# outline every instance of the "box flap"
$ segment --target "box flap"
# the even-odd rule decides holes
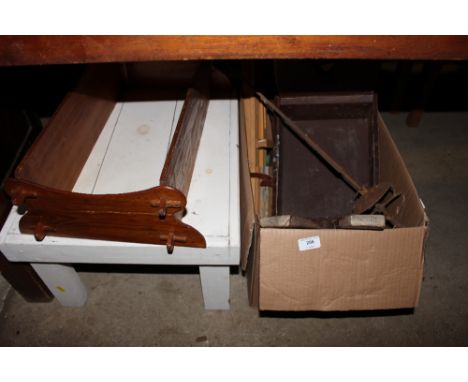
[[[251,248],[249,256],[247,260],[247,268],[246,272],[248,291],[248,296],[250,306],[259,307],[259,229],[260,229],[258,225],[255,225]]]
[[[415,307],[418,300],[423,270],[423,247],[426,227],[415,227],[411,228],[389,229],[383,231],[341,230],[260,229],[260,248],[259,273],[260,293],[259,306],[260,310],[301,311],[309,310],[334,311],[403,308]],[[315,245],[299,249],[299,239],[315,238]]]
[[[396,200],[394,204],[388,208],[392,209],[399,208],[400,212],[398,218],[406,227],[414,227],[427,225],[428,221],[426,216],[415,186],[402,157],[383,120],[379,112],[377,123],[379,128],[379,143],[380,165],[380,182],[389,182],[395,187],[395,191],[402,194],[401,200]]]

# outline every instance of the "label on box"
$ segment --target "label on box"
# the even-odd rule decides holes
[[[299,239],[298,242],[298,247],[300,251],[304,251],[309,250],[320,248],[321,245],[319,236],[312,236],[307,238]]]
[[[424,210],[426,209],[426,208],[421,198],[420,200],[419,198],[420,202],[420,203]]]

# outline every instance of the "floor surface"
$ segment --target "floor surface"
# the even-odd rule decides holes
[[[82,308],[64,308],[55,301],[43,304],[26,303],[14,290],[10,289],[0,315],[0,345],[7,346],[263,346],[382,346],[389,345],[412,346],[468,345],[468,169],[468,114],[426,113],[419,128],[407,128],[404,122],[406,113],[383,115],[413,177],[430,219],[430,231],[426,252],[425,274],[419,306],[415,310],[384,315],[355,314],[336,317],[328,315],[304,314],[289,316],[259,315],[258,311],[248,306],[246,280],[239,272],[231,274],[231,311],[203,311],[198,274],[192,268],[110,267],[93,268],[80,267],[81,276],[89,291],[88,304]]]

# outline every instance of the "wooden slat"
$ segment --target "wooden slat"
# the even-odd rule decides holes
[[[293,58],[356,59],[409,59],[454,60],[468,59],[468,36],[463,36],[5,36],[0,38],[0,65],[19,65],[106,62],[166,60]]]
[[[33,269],[30,264],[21,262],[10,262],[0,251],[0,273],[11,285],[16,291],[20,293],[25,300],[31,302],[45,302],[53,300],[53,296]],[[11,203],[2,190],[0,193],[0,226],[3,226],[11,209]]]
[[[178,123],[174,134],[172,140],[160,178],[160,185],[174,187],[187,196],[189,190],[196,158],[208,108],[210,92],[211,70],[210,66],[204,66],[199,69],[195,79],[195,86],[188,90]]]
[[[95,143],[115,105],[115,100],[118,87],[118,67],[105,65],[90,68],[76,90],[68,94],[38,138],[31,147],[17,168],[15,174],[15,178],[61,190],[71,191]]]

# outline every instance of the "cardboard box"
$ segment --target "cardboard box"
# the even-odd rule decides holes
[[[424,245],[428,228],[428,220],[413,182],[393,140],[380,115],[378,117],[380,173],[380,181],[390,181],[403,196],[399,217],[405,228],[386,229],[382,231],[331,229],[302,229],[264,228],[259,225],[259,220],[254,211],[246,142],[245,121],[241,102],[241,148],[241,214],[242,224],[241,265],[248,278],[250,303],[261,310],[280,311],[335,311],[387,309],[415,307],[418,303],[423,274],[424,256]]]

